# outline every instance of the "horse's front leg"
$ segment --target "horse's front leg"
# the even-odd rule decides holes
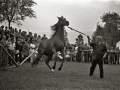
[[[54,70],[56,67],[56,59],[58,55],[58,53],[56,51],[55,47],[53,47],[52,50],[54,54],[54,60],[55,60],[54,64],[52,68]]]
[[[61,52],[61,54],[63,58],[61,65],[58,69],[60,71],[61,71],[63,64],[65,60],[65,51],[64,48]]]
[[[52,68],[53,69],[57,68],[56,67],[56,65],[57,57],[54,57],[54,64]]]

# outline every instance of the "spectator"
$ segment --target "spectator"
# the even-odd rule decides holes
[[[66,50],[66,57],[65,55],[66,61],[71,61],[70,52],[70,50]]]
[[[89,60],[89,50],[88,52],[89,49],[89,45],[88,47],[87,42],[84,46],[84,62],[88,62]]]
[[[2,39],[3,33],[1,29],[0,32],[0,42]]]
[[[5,48],[3,49],[2,50],[2,56],[1,54],[2,58],[2,65],[4,68],[7,64],[7,55],[4,49],[6,49],[7,50],[6,40],[6,36],[4,34],[1,41],[0,41],[2,46]]]
[[[6,25],[5,30],[5,34],[7,40],[10,36],[10,33]]]
[[[34,52],[35,50],[35,45],[33,40],[32,43],[30,45],[30,54]],[[34,55],[36,54],[32,54],[30,58],[30,62],[32,63],[34,59]]]
[[[76,43],[74,47],[75,48],[73,54],[73,56],[76,56],[72,58],[76,61],[77,61],[78,47]]]
[[[32,32],[28,32],[30,33],[27,35],[27,41],[29,44],[32,43],[32,37],[33,39]]]
[[[119,63],[119,47],[116,47],[115,59],[116,59],[118,65]]]
[[[78,52],[76,58],[77,60],[75,61],[81,62],[83,59],[83,42],[78,42]]]
[[[33,39],[37,41],[38,37],[37,38],[37,33],[34,33]]]
[[[38,43],[42,42],[41,41],[41,37],[42,36],[38,35]]]
[[[22,53],[23,47],[22,42],[20,38],[18,38],[16,44],[16,50],[15,59],[17,63],[19,61],[21,64],[22,60]]]
[[[19,35],[21,35],[21,29],[19,29]]]
[[[3,24],[0,28],[1,33],[3,36],[4,32],[4,28]]]
[[[41,40],[45,40],[49,38],[46,37],[46,34],[44,34]]]
[[[8,41],[8,53],[14,58],[15,51],[15,47],[14,38],[9,38]],[[10,66],[13,65],[13,61],[12,61],[11,57],[8,57],[9,61],[8,62]]]
[[[23,50],[22,51],[24,59],[29,56],[29,43],[26,41],[24,41],[23,46]],[[29,61],[29,60],[28,59],[28,61]]]
[[[109,53],[110,60],[110,64],[114,64],[115,62],[115,52],[112,46],[110,49],[110,55]]]

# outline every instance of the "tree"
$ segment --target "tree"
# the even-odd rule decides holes
[[[95,39],[95,37],[98,36],[102,36],[104,40],[105,38],[104,39],[105,34],[104,29],[98,22],[96,30],[93,34],[92,38],[93,38],[94,41]]]
[[[0,22],[8,21],[8,25],[9,29],[10,27],[11,22],[16,23],[18,25],[22,25],[21,21],[24,21],[26,18],[27,17],[33,18],[32,17],[36,18],[36,16],[34,10],[31,8],[37,3],[32,0],[0,0]]]
[[[104,26],[98,25],[97,24],[97,28],[93,35],[93,37],[98,35],[102,36],[105,43],[110,47],[114,47],[115,49],[116,45],[116,44],[120,39],[119,31],[117,26],[117,22],[118,18],[120,18],[119,14],[115,12],[109,13],[111,12],[107,13],[104,13],[103,17],[102,15],[101,18],[103,23],[105,23]]]
[[[114,12],[110,13],[111,12],[104,14],[101,18],[103,22],[105,22],[104,28],[105,30],[105,36],[107,37],[105,37],[110,47],[114,47],[115,48],[116,47],[116,43],[120,40],[119,37],[119,31],[117,27],[117,21],[119,17],[118,13]]]

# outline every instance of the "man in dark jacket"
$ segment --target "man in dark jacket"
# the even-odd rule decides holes
[[[22,54],[23,46],[20,38],[18,38],[16,44],[16,52],[15,57],[17,63],[18,60],[21,64],[22,60]]]
[[[90,38],[88,35],[88,41],[89,45],[93,48],[92,57],[92,64],[90,68],[90,74],[88,75],[92,76],[94,72],[95,68],[97,64],[99,65],[100,73],[100,78],[103,78],[104,77],[103,66],[103,59],[105,59],[107,54],[106,51],[107,53],[107,49],[105,45],[103,44],[102,43],[102,37],[101,36],[97,36],[95,40],[95,44],[94,42],[90,42]]]
[[[46,34],[44,34],[41,40],[45,40],[49,38],[46,37]]]

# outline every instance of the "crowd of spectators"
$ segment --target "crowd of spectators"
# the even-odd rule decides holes
[[[23,31],[20,29],[10,27],[9,30],[7,26],[6,27],[2,25],[0,28],[0,67],[7,66],[7,65],[11,66],[13,65],[13,61],[11,57],[12,56],[18,64],[19,63],[20,63],[27,57],[32,53],[35,52],[35,53],[31,55],[31,57],[26,61],[29,62],[33,62],[37,55],[37,50],[36,52],[34,51],[38,48],[39,44],[41,41],[42,40],[49,39],[46,36],[46,34],[42,35],[44,36],[42,37],[36,33],[29,32]],[[65,49],[66,53],[66,61],[70,61],[85,62],[91,62],[92,56],[92,48],[85,43],[85,45],[83,42],[78,44],[77,43],[75,44],[66,43]],[[115,53],[112,49],[108,52],[110,52],[108,55],[106,60],[104,60],[104,63],[106,63],[110,62],[112,64],[116,64],[117,61],[119,57],[118,56],[119,53]],[[42,61],[46,58],[45,57],[44,55],[42,60],[41,58],[41,62]],[[7,51],[10,55],[9,55],[5,52]],[[60,56],[59,59],[61,59],[63,58],[59,55]],[[120,50],[115,50],[118,51]]]
[[[68,43],[66,46],[66,54],[68,54],[67,57],[67,61],[71,61],[84,62],[91,62],[92,58],[92,53],[93,49],[89,46],[88,46],[86,42],[84,45],[84,42],[80,42],[79,44],[72,44],[72,45]],[[114,48],[112,46],[109,50],[108,48],[107,55],[107,56],[105,60],[104,59],[104,64],[119,64],[120,60],[119,59],[120,55],[120,51],[118,47]]]
[[[33,53],[36,48],[38,48],[40,41],[41,43],[41,39],[44,40],[42,39],[47,39],[46,35],[44,33],[44,36],[42,37],[36,33],[33,34],[32,32],[28,32],[28,35],[26,31],[22,31],[20,28],[19,30],[16,28],[12,28],[11,26],[9,30],[7,26],[6,27],[2,25],[0,28],[0,67],[9,65],[11,66],[13,65],[13,61],[11,57],[12,56],[15,60],[17,63],[21,63],[23,59],[24,60],[27,57],[32,53]],[[26,61],[31,62],[32,62],[35,57],[36,56],[34,55],[38,53],[36,52]],[[5,52],[7,51],[10,55],[9,55]]]
[[[78,44],[80,45],[76,44],[73,44],[67,43],[65,51],[66,51],[66,57],[67,61],[73,61],[82,62],[80,61],[87,62],[91,62],[91,55],[92,51],[91,48],[86,44],[88,43],[83,44],[85,43]],[[69,55],[69,56],[68,57],[68,55]]]

